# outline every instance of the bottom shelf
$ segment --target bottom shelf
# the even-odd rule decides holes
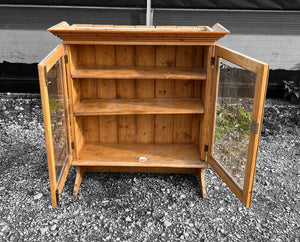
[[[207,168],[208,166],[206,162],[199,159],[199,147],[195,144],[141,144],[131,143],[133,144],[125,143],[98,143],[96,144],[85,144],[79,154],[79,159],[74,159],[72,163],[73,166],[108,166],[131,167],[154,167],[177,168]],[[146,160],[140,159],[145,156]]]

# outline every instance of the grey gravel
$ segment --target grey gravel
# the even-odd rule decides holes
[[[77,197],[73,197],[72,193],[75,177],[75,169],[71,168],[62,193],[59,206],[55,209],[51,207],[50,191],[40,98],[28,95],[12,94],[8,95],[2,94],[0,98],[0,214],[0,241],[299,241],[300,235],[300,120],[300,106],[292,105],[283,100],[267,100],[253,193],[252,207],[246,209],[211,168],[206,170],[207,199],[202,199],[197,176],[187,174],[86,173]]]

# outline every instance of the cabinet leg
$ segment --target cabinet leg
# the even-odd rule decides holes
[[[198,173],[198,176],[201,189],[203,199],[206,199],[207,198],[205,185],[204,174],[205,169],[200,169]]]
[[[77,194],[81,183],[85,172],[83,169],[84,168],[77,167],[76,177],[74,187],[73,195],[76,196]]]

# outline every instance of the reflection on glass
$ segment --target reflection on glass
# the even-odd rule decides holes
[[[51,125],[53,143],[56,178],[58,180],[63,167],[68,157],[68,152],[67,139],[66,126],[65,107],[63,95],[62,63],[60,59],[50,70],[47,74],[48,83],[48,91],[50,111]]]
[[[247,161],[249,140],[252,118],[252,109],[254,97],[256,73],[255,74],[222,59],[220,68],[219,85],[217,101],[216,121],[215,126],[214,151],[214,157],[237,183],[239,185],[243,188],[244,181],[245,169]]]

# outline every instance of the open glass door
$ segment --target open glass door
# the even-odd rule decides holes
[[[68,101],[66,75],[64,57],[64,46],[59,45],[43,60],[38,65],[39,77],[43,111],[46,145],[51,194],[52,206],[57,207],[59,197],[61,192],[69,170],[72,158],[70,130],[69,115],[69,106]]]
[[[260,134],[264,105],[268,76],[268,65],[236,52],[218,45],[215,45],[215,66],[213,74],[211,112],[209,137],[208,162],[217,173],[246,207],[250,207],[251,201]]]

